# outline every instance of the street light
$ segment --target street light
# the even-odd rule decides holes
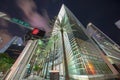
[[[8,15],[2,12],[0,12],[0,17],[1,17]]]
[[[118,26],[116,27],[120,29],[120,20],[117,20],[119,21],[115,22],[115,25]]]

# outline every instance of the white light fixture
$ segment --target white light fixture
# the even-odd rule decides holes
[[[118,26],[116,27],[120,29],[120,20],[117,20],[119,21],[115,22],[115,25]]]

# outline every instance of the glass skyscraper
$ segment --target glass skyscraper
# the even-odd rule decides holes
[[[60,77],[64,77],[65,80],[67,80],[65,76],[65,75],[69,75],[69,80],[111,80],[115,77],[114,76],[118,74],[118,72],[114,69],[113,71],[112,68],[114,68],[106,58],[103,54],[102,56],[103,53],[95,43],[86,32],[85,28],[84,27],[74,15],[65,5],[62,5],[61,9],[55,22],[51,37],[57,36],[57,39],[52,39],[53,41],[53,43],[49,49],[49,55],[53,55],[48,57],[51,58],[47,63],[50,63],[47,65],[49,65],[47,69],[49,73],[50,69],[51,71],[52,64],[54,67],[54,70],[60,71]],[[67,63],[68,72],[66,72],[65,67]],[[66,53],[66,56],[63,54]],[[66,63],[65,61],[66,58]],[[64,51],[65,49],[65,53]],[[54,65],[53,64],[54,63]]]
[[[97,44],[101,50],[102,50],[104,54],[110,62],[115,68],[119,73],[120,71],[120,46],[117,44],[106,35],[99,29],[94,25],[91,23],[89,23],[86,30],[87,32],[90,36]]]

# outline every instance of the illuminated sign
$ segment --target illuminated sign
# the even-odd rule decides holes
[[[18,24],[22,25],[27,28],[30,28],[31,27],[30,24],[27,23],[15,18],[11,18],[11,21]]]

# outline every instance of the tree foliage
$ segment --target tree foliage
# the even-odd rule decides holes
[[[8,54],[4,53],[0,53],[0,72],[5,72],[12,66],[15,61],[15,60],[11,58]]]

